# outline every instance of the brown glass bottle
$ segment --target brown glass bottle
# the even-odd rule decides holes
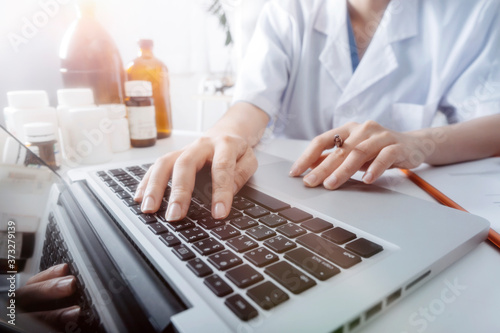
[[[68,29],[62,40],[59,54],[61,62],[61,72],[65,88],[92,88],[96,104],[102,104],[123,103],[125,97],[123,88],[126,75],[119,52],[110,35],[95,18],[95,0],[79,0],[79,17]]]
[[[127,97],[125,101],[129,123],[131,146],[134,147],[149,147],[155,145],[157,137],[155,110],[154,101],[152,97],[152,84],[148,81],[143,81],[136,80],[125,82],[125,89]]]
[[[127,80],[144,80],[152,83],[153,91],[153,95],[156,113],[157,138],[165,138],[170,136],[172,128],[171,112],[170,89],[170,83],[168,69],[166,65],[154,56],[152,52],[153,44],[153,40],[141,39],[138,43],[140,48],[139,57],[133,60],[127,67]]]

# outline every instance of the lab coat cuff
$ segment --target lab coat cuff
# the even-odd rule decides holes
[[[263,111],[268,115],[270,119],[273,119],[277,109],[278,109],[273,103],[263,96],[259,95],[247,94],[249,95],[243,95],[237,96],[233,99],[232,104],[233,105],[239,102],[244,102],[249,103],[257,107]]]

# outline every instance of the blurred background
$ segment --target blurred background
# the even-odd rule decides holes
[[[233,76],[237,76],[238,66],[254,27],[259,12],[265,0],[220,0],[227,18],[233,42],[226,46],[227,33],[220,23],[220,16],[209,11],[215,0],[97,0],[96,17],[111,36],[119,50],[124,66],[138,55],[137,40],[146,38],[154,41],[154,55],[167,65],[170,73],[173,126],[174,130],[199,130],[200,83],[212,77],[219,77],[229,72]],[[0,0],[0,108],[7,106],[6,92],[17,90],[46,90],[49,96],[51,106],[57,106],[56,90],[64,87],[60,71],[59,51],[62,38],[71,23],[77,19],[79,0],[26,0],[20,1]],[[203,130],[214,123],[227,108],[227,100],[203,99]],[[3,112],[0,123],[4,125]]]

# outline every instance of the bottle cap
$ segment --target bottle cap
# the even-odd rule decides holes
[[[8,102],[10,107],[22,109],[49,107],[49,101],[48,96],[46,92],[42,90],[33,90],[31,91],[13,91],[7,93]]]
[[[88,106],[94,104],[94,99],[92,89],[88,88],[76,88],[74,89],[61,89],[57,90],[57,94],[58,102],[59,106]]]
[[[55,129],[53,123],[29,123],[24,125],[24,130],[27,141],[32,142],[43,142],[55,140]]]
[[[131,97],[148,97],[152,96],[152,86],[151,82],[147,81],[142,81],[136,80],[138,81],[129,81],[125,82],[125,86],[126,96]]]
[[[99,107],[106,108],[108,117],[110,119],[116,119],[125,118],[126,116],[126,108],[124,104],[101,104],[103,105],[99,105]]]
[[[153,40],[149,39],[140,39],[138,42],[138,44],[141,49],[145,48],[148,49],[152,49],[154,45],[154,44]]]

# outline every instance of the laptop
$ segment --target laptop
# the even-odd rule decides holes
[[[152,162],[145,160],[70,170],[66,181],[44,166],[1,164],[1,182],[9,181],[9,192],[1,189],[0,197],[5,198],[14,191],[14,184],[22,184],[15,177],[31,180],[40,177],[51,182],[47,188],[46,203],[34,230],[32,254],[25,261],[22,279],[59,263],[67,262],[71,273],[77,277],[77,291],[73,301],[82,307],[80,319],[70,327],[86,332],[336,332],[355,332],[367,325],[487,238],[489,223],[482,218],[381,188],[352,180],[336,191],[304,187],[301,179],[287,177],[292,162],[258,151],[259,168],[249,182],[235,197],[230,215],[224,220],[214,220],[208,210],[211,190],[209,170],[202,170],[198,175],[188,218],[176,223],[167,223],[164,218],[170,188],[165,191],[164,201],[157,214],[143,214],[131,197]],[[6,223],[16,219],[19,227],[23,222],[22,213],[11,218],[7,212],[0,222],[4,233]],[[11,144],[15,140],[2,128],[0,135]],[[44,325],[30,318],[23,325]],[[3,328],[16,329],[20,328],[3,323]],[[26,148],[18,143],[20,152]]]

